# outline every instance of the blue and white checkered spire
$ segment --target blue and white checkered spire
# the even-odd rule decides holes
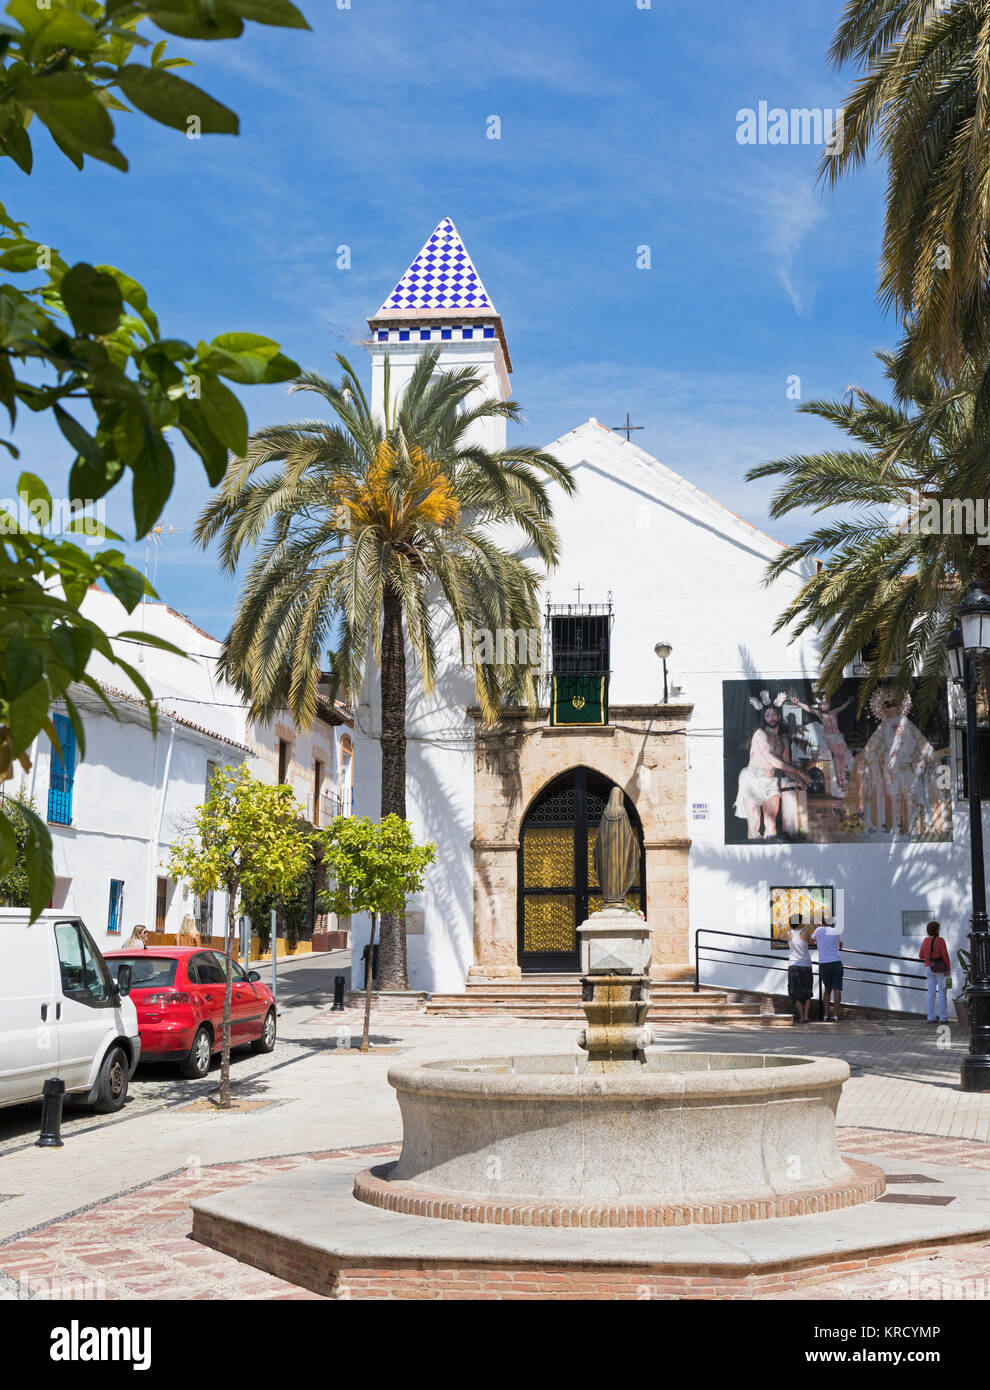
[[[444,217],[376,315],[377,320],[391,311],[452,309],[495,316],[496,311],[451,219]]]

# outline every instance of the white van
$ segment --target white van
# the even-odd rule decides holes
[[[115,983],[99,950],[79,916],[49,909],[31,924],[27,909],[0,908],[0,1107],[41,1099],[46,1078],[63,1078],[67,1094],[73,1094],[103,1113],[121,1109],[141,1051],[135,1006],[128,997],[129,978]]]

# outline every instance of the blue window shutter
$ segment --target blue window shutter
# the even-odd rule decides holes
[[[110,879],[110,888],[108,922],[108,933],[119,934],[121,930],[122,911],[124,882],[120,880]]]
[[[75,735],[71,722],[66,715],[54,714],[52,719],[64,756],[64,763],[54,743],[51,746],[48,809],[48,821],[58,824],[70,825],[72,821],[72,805],[76,747]]]

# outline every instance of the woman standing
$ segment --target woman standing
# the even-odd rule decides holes
[[[945,942],[940,935],[940,924],[936,921],[930,921],[927,926],[927,936],[921,947],[920,958],[926,968],[927,980],[927,1022],[947,1022],[947,999],[946,982],[950,964],[948,949]]]

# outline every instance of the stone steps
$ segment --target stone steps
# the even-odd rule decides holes
[[[476,986],[463,994],[434,995],[426,1002],[426,1014],[438,1017],[517,1017],[585,1021],[579,991],[573,988],[566,994],[542,995],[537,991],[509,989],[489,992]],[[698,994],[653,997],[647,1017],[651,1023],[728,1023],[753,1026],[791,1026],[791,1015],[762,1015],[758,1003],[730,1002],[724,993],[718,992],[712,997],[704,993]]]
[[[432,1001],[475,1000],[479,1002],[491,1000],[524,1003],[545,1001],[549,1003],[581,1001],[580,989],[547,991],[538,989],[503,989],[495,987],[470,988],[464,993],[448,994],[433,993]],[[681,1003],[690,1004],[702,1001],[711,1005],[754,1001],[730,999],[730,991],[705,991],[697,994],[690,989],[658,990],[654,985],[650,993],[654,1003],[675,1004]]]

